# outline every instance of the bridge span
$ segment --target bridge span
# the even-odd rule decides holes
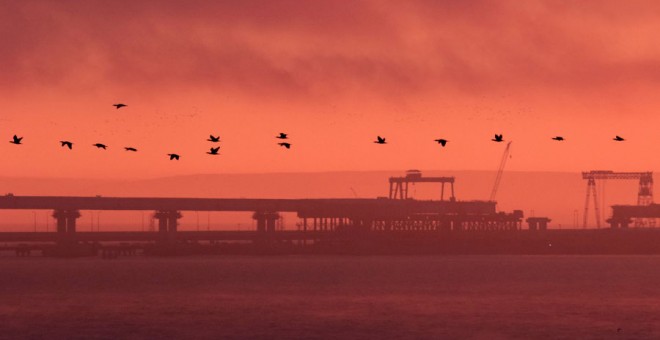
[[[345,216],[348,211],[352,214],[391,216],[414,213],[442,213],[463,212],[467,214],[486,214],[495,212],[495,202],[483,201],[443,201],[397,200],[384,198],[370,199],[261,199],[235,198],[183,198],[109,197],[21,196],[7,195],[0,197],[0,209],[42,209],[65,210],[143,210],[166,211],[264,211],[297,212],[302,217],[308,215]]]
[[[29,242],[54,242],[63,249],[73,248],[80,243],[121,242],[148,242],[167,245],[198,241],[221,242],[297,242],[343,240],[357,240],[367,237],[397,232],[403,236],[411,233],[505,230],[512,231],[521,229],[523,213],[517,210],[511,213],[496,212],[496,202],[488,201],[425,200],[380,198],[370,199],[271,199],[221,198],[83,197],[47,196],[23,196],[8,195],[0,197],[0,210],[51,210],[57,226],[54,232],[0,232],[0,242],[24,243]],[[94,232],[81,232],[76,229],[76,222],[83,210],[151,211],[158,224],[157,232],[120,231]],[[256,222],[256,231],[178,231],[179,220],[186,211],[252,212],[252,217]],[[300,220],[297,230],[280,230],[276,227],[283,212],[295,213]]]

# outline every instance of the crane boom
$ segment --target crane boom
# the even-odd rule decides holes
[[[504,168],[506,164],[509,154],[510,148],[511,142],[512,141],[508,142],[503,154],[496,177],[495,181],[490,197],[489,201],[494,201],[500,183]]]

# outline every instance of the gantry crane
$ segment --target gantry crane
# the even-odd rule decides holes
[[[495,182],[489,198],[490,201],[494,201],[497,193],[498,188],[500,183],[504,168],[509,157],[511,141],[509,142],[508,142],[504,151],[496,176]]]
[[[405,177],[390,177],[389,180],[390,185],[389,198],[392,199],[409,199],[408,192],[409,183],[441,183],[441,188],[440,197],[441,201],[444,201],[445,182],[450,185],[451,192],[450,201],[455,201],[454,190],[455,177],[423,177],[421,172],[418,170],[408,170]]]
[[[587,228],[589,203],[591,195],[593,195],[596,224],[597,228],[600,228],[600,214],[597,195],[596,184],[596,180],[605,180],[609,179],[620,180],[639,180],[638,200],[636,205],[650,205],[653,201],[653,172],[616,172],[609,170],[593,170],[591,171],[582,173],[582,178],[588,180],[584,212],[583,228]],[[637,219],[634,224],[640,226],[644,224],[644,219]]]

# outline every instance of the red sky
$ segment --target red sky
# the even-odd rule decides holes
[[[9,141],[13,133],[24,136],[24,146],[0,143],[5,166],[0,169],[0,176],[143,178],[186,174],[399,169],[496,170],[504,145],[491,142],[493,133],[503,133],[506,140],[514,140],[509,170],[576,171],[595,169],[652,170],[660,166],[658,135],[660,99],[656,94],[660,78],[660,45],[656,44],[660,25],[660,2],[654,1],[230,1],[0,1],[0,138]],[[222,135],[221,156],[213,157],[204,154],[212,144],[204,141],[210,133]],[[292,150],[280,149],[274,136],[281,131],[291,135]],[[75,142],[73,151],[60,148],[58,141],[64,139]],[[451,141],[444,150],[432,141],[441,136]],[[164,154],[174,152],[182,155],[180,162],[169,161]],[[388,145],[372,144],[377,134],[387,137]],[[135,154],[125,153],[122,148],[131,144],[141,150]],[[100,142],[110,145],[107,151],[96,150],[91,144]],[[622,144],[610,140],[616,133],[629,139]],[[568,140],[560,144],[549,137],[560,134]],[[129,106],[117,111],[111,104],[124,102]]]

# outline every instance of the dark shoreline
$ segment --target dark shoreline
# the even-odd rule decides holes
[[[348,233],[335,232],[326,234],[322,239],[289,240],[261,235],[251,240],[233,241],[229,240],[219,241],[178,240],[146,242],[74,242],[65,244],[45,243],[20,243],[6,244],[1,250],[5,252],[15,252],[17,256],[33,256],[39,254],[56,257],[101,256],[107,258],[142,255],[160,256],[215,255],[311,255],[444,255],[572,255],[585,254],[619,255],[628,254],[633,255],[660,254],[660,229],[576,229],[572,230],[512,231],[473,231],[451,232],[423,231]]]

